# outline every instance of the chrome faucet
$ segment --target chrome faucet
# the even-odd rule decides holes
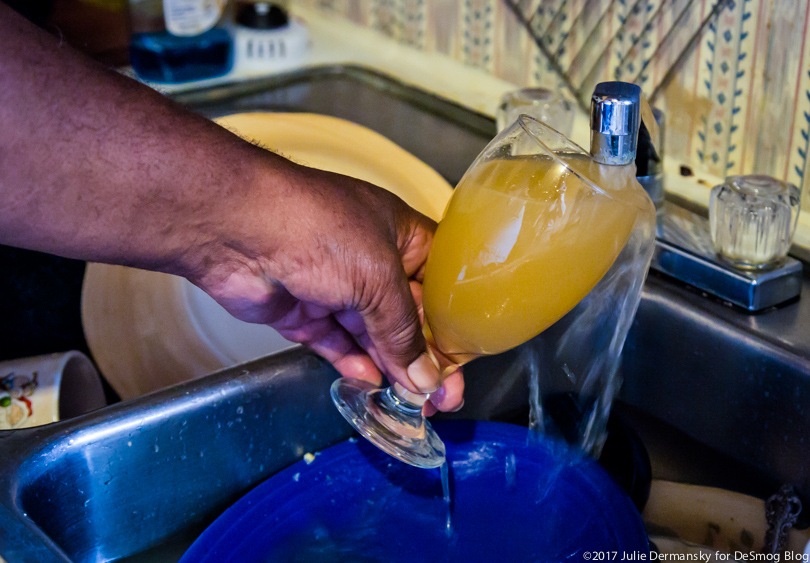
[[[789,257],[774,268],[758,271],[741,271],[718,256],[714,248],[707,218],[685,209],[664,203],[663,143],[663,113],[653,109],[653,116],[659,127],[644,123],[640,112],[642,91],[638,85],[622,82],[605,82],[597,85],[592,95],[590,116],[591,134],[591,155],[598,162],[610,165],[624,165],[636,161],[638,180],[656,206],[658,223],[656,246],[651,268],[712,294],[749,311],[759,311],[797,297],[800,291],[802,271],[801,263]],[[650,132],[656,129],[659,133],[654,140]]]
[[[637,85],[623,82],[605,82],[597,85],[592,97],[590,121],[591,127],[591,142],[590,151],[593,158],[600,163],[610,165],[625,165],[636,161],[640,118],[641,89]]]

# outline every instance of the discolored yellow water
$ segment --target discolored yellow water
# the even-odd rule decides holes
[[[475,356],[499,353],[512,348],[536,336],[571,310],[596,284],[614,262],[631,233],[639,213],[651,205],[642,190],[625,190],[629,182],[635,182],[633,167],[603,166],[582,155],[559,155],[559,159],[538,156],[495,159],[473,167],[461,181],[439,225],[426,267],[423,291],[423,303],[428,334],[440,351],[461,363]]]

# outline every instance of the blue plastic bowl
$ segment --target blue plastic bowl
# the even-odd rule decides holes
[[[452,496],[452,526],[448,531],[448,508],[443,499],[440,471],[415,468],[389,457],[364,440],[350,440],[319,452],[312,463],[299,462],[265,481],[232,506],[203,533],[181,559],[181,563],[370,562],[401,563],[456,561],[467,563],[582,561],[584,552],[650,553],[647,538],[639,513],[624,492],[594,460],[583,458],[558,442],[527,443],[527,428],[503,423],[456,421],[435,424],[447,446]]]

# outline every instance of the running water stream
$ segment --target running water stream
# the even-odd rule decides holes
[[[640,301],[642,288],[654,246],[654,240],[645,229],[637,229],[610,270],[577,306],[553,326],[524,345],[517,359],[528,373],[529,385],[529,415],[530,441],[539,441],[544,435],[563,440],[598,459],[606,437],[606,427],[612,403],[621,385],[621,377],[618,369],[624,344]]]
[[[450,486],[449,469],[449,465],[446,461],[440,468],[442,488],[443,492],[443,498],[446,508],[446,514],[445,533],[448,538],[451,538],[453,534],[452,511],[452,500]]]
[[[598,458],[606,437],[606,428],[611,406],[621,384],[618,368],[622,349],[639,302],[652,248],[652,239],[627,244],[622,252],[631,254],[618,261],[587,296],[566,316],[542,334],[522,346],[515,362],[529,375],[529,432],[526,445],[553,451],[559,463],[537,480],[532,500],[535,506],[557,501],[555,496],[559,478],[579,461],[575,449]],[[445,534],[449,540],[458,532],[454,527],[455,494],[450,485],[451,466],[446,462],[440,469],[442,490],[446,513]],[[519,461],[513,451],[505,455],[504,463],[505,493],[517,492],[516,475]]]

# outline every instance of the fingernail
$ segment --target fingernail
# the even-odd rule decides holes
[[[466,400],[462,399],[461,403],[454,409],[449,412],[457,412],[461,410],[464,407],[465,401]]]
[[[433,393],[439,386],[440,375],[435,365],[427,353],[424,353],[408,366],[407,371],[407,375],[412,384],[423,393]]]

